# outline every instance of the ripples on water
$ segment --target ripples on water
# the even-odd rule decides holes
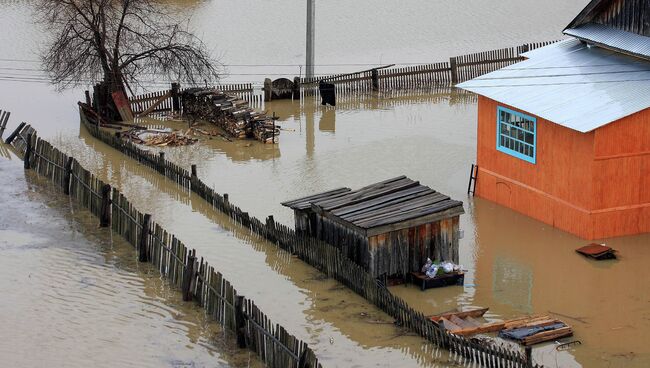
[[[248,352],[242,352],[222,339],[223,334],[214,323],[207,323],[203,313],[198,307],[180,301],[180,293],[170,288],[152,267],[135,262],[133,247],[118,239],[111,240],[108,230],[97,228],[97,219],[78,209],[72,214],[66,199],[30,171],[25,178],[20,161],[0,158],[0,192],[3,208],[0,212],[0,356],[0,365],[8,367],[66,366],[71,367],[209,367],[248,366]]]

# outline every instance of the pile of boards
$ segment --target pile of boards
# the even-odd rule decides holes
[[[174,131],[170,129],[163,130],[157,129],[143,129],[135,128],[121,134],[122,137],[130,140],[138,144],[161,147],[166,146],[174,147],[175,146],[182,146],[194,144],[197,140],[197,139],[189,137],[188,132]]]
[[[182,106],[185,117],[195,120],[203,120],[217,125],[233,137],[238,139],[253,138],[265,143],[277,143],[280,132],[280,127],[274,124],[274,119],[249,107],[248,102],[237,97],[212,88],[190,88],[182,91]]]
[[[504,321],[483,323],[477,319],[481,317],[487,312],[488,308],[482,308],[466,311],[454,311],[428,317],[433,321],[444,327],[447,330],[457,335],[466,336],[470,336],[482,333],[499,332],[499,337],[514,340],[526,346],[532,345],[565,337],[572,336],[573,332],[572,328],[560,320],[544,315],[534,315],[521,317]]]

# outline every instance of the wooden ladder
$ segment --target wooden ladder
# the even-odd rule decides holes
[[[478,165],[472,164],[471,168],[470,175],[467,192],[468,196],[471,193],[472,196],[474,196],[477,178],[478,176]]]

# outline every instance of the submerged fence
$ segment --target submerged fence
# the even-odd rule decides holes
[[[171,284],[181,290],[184,301],[194,300],[215,320],[236,335],[238,345],[242,348],[246,347],[257,354],[268,367],[321,368],[321,365],[308,345],[287,332],[282,326],[273,323],[252,301],[240,295],[228,281],[202,258],[197,258],[195,250],[190,250],[178,239],[152,220],[151,215],[140,213],[117,188],[112,188],[81,166],[77,160],[64,154],[46,141],[36,137],[36,132],[22,124],[14,133],[14,138],[10,142],[23,157],[25,168],[32,168],[39,174],[46,177],[73,199],[100,219],[100,226],[110,226],[112,230],[128,241],[136,250],[139,261],[152,263]],[[155,167],[164,170],[167,177],[176,178],[184,174],[175,171],[174,166],[160,160]],[[154,163],[151,156],[145,156],[141,162]]]
[[[305,262],[340,282],[378,307],[396,320],[400,324],[439,347],[450,350],[453,358],[462,364],[475,364],[491,367],[541,367],[533,364],[529,350],[524,354],[520,351],[492,345],[485,345],[474,340],[452,334],[433,322],[420,312],[413,309],[405,301],[391,293],[383,283],[373,277],[360,266],[349,259],[336,247],[314,238],[298,234],[292,229],[274,221],[273,216],[267,217],[264,222],[254,217],[231,203],[227,194],[220,195],[198,178],[195,164],[191,169],[191,173],[164,159],[164,156],[157,156],[115,136],[101,129],[89,119],[85,111],[88,107],[80,103],[81,120],[93,136],[123,153],[174,181],[186,189],[195,193],[205,200],[214,208],[229,216],[236,223],[248,229],[253,233],[296,255]]]
[[[434,85],[454,85],[477,77],[526,59],[521,54],[528,51],[551,44],[558,41],[536,42],[513,47],[453,57],[448,61],[430,64],[414,65],[403,67],[394,67],[382,69],[377,69],[375,75],[369,71],[356,73],[325,75],[300,79],[302,89],[307,95],[317,93],[319,81],[324,80],[335,85],[337,92],[354,91],[387,90],[395,89],[422,88]]]

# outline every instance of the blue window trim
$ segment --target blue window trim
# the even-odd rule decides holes
[[[497,107],[496,122],[496,147],[498,151],[502,152],[533,164],[536,164],[537,144],[537,119],[534,117],[500,106]],[[534,125],[533,140],[532,149],[533,147],[533,157],[526,155],[506,147],[500,145],[500,141],[501,131],[500,133],[501,121],[500,116],[502,111],[511,114],[516,115],[528,120],[532,121]]]

